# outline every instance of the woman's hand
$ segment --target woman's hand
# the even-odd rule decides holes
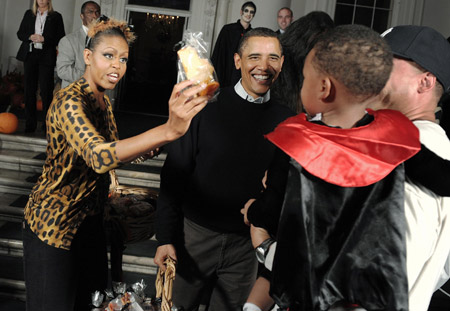
[[[194,116],[205,107],[209,99],[207,96],[197,96],[197,94],[207,86],[204,84],[198,85],[194,85],[194,82],[186,80],[175,85],[169,100],[169,118],[166,124],[168,127],[167,137],[169,141],[175,140],[186,133]]]
[[[33,42],[37,43],[41,43],[44,42],[44,37],[42,35],[36,34],[34,34],[30,36],[30,40]]]

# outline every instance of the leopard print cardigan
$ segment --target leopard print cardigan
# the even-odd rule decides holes
[[[87,214],[100,214],[108,194],[110,180],[108,172],[121,164],[116,154],[115,146],[118,139],[118,132],[109,99],[105,96],[106,110],[101,110],[96,102],[94,95],[85,79],[81,78],[56,94],[51,104],[46,118],[47,130],[47,141],[46,158],[42,173],[32,191],[24,212],[25,220],[35,234],[44,242],[51,246],[69,250],[74,236]]]

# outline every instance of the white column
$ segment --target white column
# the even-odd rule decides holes
[[[58,12],[62,15],[64,26],[66,34],[73,32],[74,28],[73,29],[74,19],[74,11],[79,13],[78,14],[78,28],[80,24],[81,26],[80,17],[79,19],[80,11],[80,7],[75,7],[76,4],[75,1],[59,0],[53,0],[52,3],[54,10]]]
[[[226,24],[227,24],[228,13],[229,7],[231,0],[217,0],[215,19],[214,25],[212,45],[211,46],[211,54],[214,45],[222,27]]]
[[[100,4],[102,13],[103,14],[109,17],[115,17],[114,10],[115,12],[115,1],[113,0],[100,0]],[[119,18],[117,19],[121,19],[123,18]]]
[[[424,5],[424,0],[393,0],[393,6],[391,22],[391,27],[398,25],[409,25],[407,24],[421,25]]]
[[[1,0],[2,4],[0,7],[3,11],[0,14],[1,17],[0,22],[2,24],[0,36],[1,62],[3,72],[3,76],[9,68],[11,71],[15,69],[23,73],[23,63],[15,59],[16,56],[21,43],[16,34],[19,29],[22,20],[26,10],[31,8],[29,0],[5,0],[7,1]]]

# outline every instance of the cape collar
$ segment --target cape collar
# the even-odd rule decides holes
[[[334,128],[309,122],[303,113],[290,118],[279,124],[274,131],[266,135],[268,139],[301,165],[304,169],[313,175],[330,183],[345,187],[357,187],[370,185],[380,180],[386,176],[397,166],[417,153],[420,149],[419,132],[412,122],[399,112],[392,110],[380,110],[376,111],[368,110],[369,114],[373,115],[374,119],[371,123],[360,127],[349,129]]]

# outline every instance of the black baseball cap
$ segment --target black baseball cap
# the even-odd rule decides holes
[[[381,36],[384,37],[390,46],[394,55],[403,58],[413,61],[436,76],[437,80],[443,85],[444,91],[450,91],[450,43],[437,31],[432,28],[424,26],[408,25],[403,26],[396,26],[385,31]]]

